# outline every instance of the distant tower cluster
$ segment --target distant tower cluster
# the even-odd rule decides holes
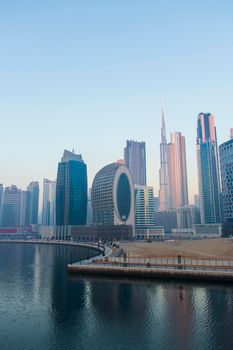
[[[23,191],[14,185],[7,187],[3,190],[3,186],[0,186],[0,191],[1,225],[4,227],[14,227],[34,225],[38,225],[38,216],[39,194],[39,182],[31,182],[27,188],[27,191]]]
[[[136,235],[140,239],[148,239],[157,235],[162,226],[163,232],[159,234],[163,236],[164,232],[173,234],[199,232],[204,229],[220,232],[222,219],[225,235],[233,234],[233,127],[230,131],[230,139],[221,145],[218,152],[216,129],[213,115],[209,113],[199,113],[197,120],[197,132],[196,145],[199,194],[194,198],[195,205],[189,205],[185,138],[180,131],[171,132],[169,141],[167,141],[164,111],[162,107],[162,119],[160,149],[159,196],[154,198],[153,187],[147,185],[146,158],[146,145],[144,141],[127,140],[124,150],[124,158],[103,167],[95,176],[88,195],[87,167],[81,155],[65,150],[61,159],[58,164],[56,181],[45,179],[43,184],[42,221],[41,232],[51,238],[63,239],[73,237],[79,240],[90,240],[95,241],[120,239],[124,236],[130,238]],[[0,224],[2,228],[23,227],[31,229],[38,224],[39,186],[38,181],[32,181],[24,191],[13,185],[5,188],[0,183]],[[220,178],[219,158],[221,169],[221,187]]]

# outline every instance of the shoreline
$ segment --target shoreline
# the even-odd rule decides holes
[[[93,244],[89,243],[79,243],[67,241],[53,241],[33,240],[0,240],[0,244],[3,243],[8,243],[27,244],[32,244],[51,245],[58,245],[74,247],[81,248],[91,249],[96,251],[98,253],[93,258],[103,252],[103,248]]]
[[[127,267],[117,266],[103,266],[91,264],[79,265],[73,265],[68,264],[68,271],[70,275],[83,276],[98,276],[116,278],[122,277],[123,278],[127,277],[131,279],[135,278],[156,280],[185,281],[197,281],[207,283],[211,282],[222,283],[229,283],[233,284],[233,273],[211,271],[195,270],[164,269],[160,268],[156,269],[146,268]]]

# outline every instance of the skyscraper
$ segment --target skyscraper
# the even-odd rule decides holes
[[[159,181],[160,185],[159,192],[160,207],[160,211],[165,211],[170,209],[169,194],[169,188],[168,167],[168,158],[167,160],[168,154],[168,144],[167,146],[166,132],[165,123],[164,112],[162,108],[162,122],[161,133],[160,154],[160,162]]]
[[[13,226],[11,227],[15,227],[19,226],[20,210],[21,192],[22,191],[16,187],[18,186],[13,185],[5,188],[3,199],[2,212],[2,226],[8,227]]]
[[[155,226],[154,219],[154,200],[153,187],[147,186],[134,185],[135,201],[135,227],[136,229],[143,228],[148,228],[153,227]]]
[[[56,226],[75,225],[86,225],[87,207],[87,169],[86,165],[82,159],[82,156],[69,151],[65,150],[61,161],[58,165],[57,179],[56,186]]]
[[[171,135],[171,143],[169,143],[167,148],[168,164],[169,198],[170,208],[171,210],[180,208],[188,205],[188,196],[187,173],[186,160],[185,137],[179,132],[173,132]]]
[[[135,216],[134,205],[134,189],[132,177],[128,167],[119,163],[112,163],[102,168],[96,175],[93,181],[91,199],[92,199],[93,215],[93,223],[96,225],[129,225],[134,227],[134,220]]]
[[[219,173],[218,154],[217,143],[216,128],[214,124],[214,116],[209,113],[205,114],[201,112],[198,116],[197,125],[197,157],[198,173],[199,193],[200,203],[201,223],[218,223],[221,221],[220,206],[220,198],[219,194],[220,192]]]
[[[51,181],[47,179],[44,179],[43,186],[43,196],[42,217],[42,225],[45,226],[55,226],[55,217],[56,197],[56,181]]]
[[[33,182],[35,181],[31,182],[27,188],[28,194],[28,201],[29,219],[29,224],[32,225],[37,225],[38,223],[38,215],[39,197],[39,184],[37,181]]]
[[[145,142],[139,142],[131,140],[127,140],[126,146],[124,150],[124,155],[125,165],[129,168],[133,178],[134,184],[141,185],[146,185],[146,149]]]
[[[29,225],[30,221],[30,209],[29,207],[31,203],[30,193],[27,191],[21,191],[20,206],[20,211],[19,226],[25,226]]]
[[[0,226],[1,224],[1,215],[2,207],[3,193],[3,186],[4,185],[0,184]]]
[[[219,146],[220,165],[221,171],[222,195],[223,219],[223,232],[227,234],[233,234],[233,132],[231,138],[231,139],[225,142]]]

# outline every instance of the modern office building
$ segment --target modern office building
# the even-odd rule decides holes
[[[88,197],[87,212],[87,225],[92,225],[93,223],[93,213],[92,206],[91,195],[92,189],[90,188],[88,192]]]
[[[1,217],[2,207],[3,195],[4,189],[3,188],[3,184],[0,184],[0,226],[1,224]]]
[[[160,206],[159,197],[154,197],[154,212],[158,212],[160,208]]]
[[[39,198],[39,184],[37,181],[33,182],[35,181],[31,182],[27,188],[28,194],[28,201],[29,219],[29,224],[32,225],[37,225],[38,223],[38,216]]]
[[[171,233],[173,228],[177,228],[177,214],[176,210],[167,211],[157,212],[154,214],[155,220],[155,225],[158,227],[163,227],[166,234],[170,234]]]
[[[214,122],[214,117],[209,113],[205,114],[201,112],[198,116],[197,125],[197,155],[198,175],[199,191],[200,205],[201,223],[206,224],[217,223],[221,222],[220,203],[220,194],[219,171],[218,154],[217,143],[216,128]]]
[[[131,140],[127,140],[126,146],[124,150],[124,158],[125,164],[129,169],[131,173],[133,178],[134,184],[141,185],[146,185],[146,149],[145,142],[139,142]]]
[[[198,223],[196,221],[196,210],[195,206],[184,206],[186,207],[181,207],[177,209],[177,227],[178,229],[182,228],[191,228],[194,224]]]
[[[87,207],[87,169],[86,165],[83,160],[81,155],[76,154],[67,150],[65,150],[62,158],[58,165],[56,188],[56,226],[77,225],[86,225]]]
[[[2,226],[9,227],[15,227],[19,226],[20,212],[21,192],[22,191],[16,187],[18,186],[13,185],[5,188],[4,192],[2,208],[2,218],[1,223],[2,221]]]
[[[198,208],[200,208],[200,202],[199,195],[195,194],[197,195],[194,195],[194,206]]]
[[[188,192],[187,175],[186,158],[185,137],[179,132],[172,132],[171,135],[171,141],[167,147],[167,160],[168,166],[169,198],[170,208],[171,210],[176,209],[180,207],[188,206]]]
[[[222,194],[223,222],[223,231],[224,235],[228,235],[233,234],[233,134],[231,139],[225,142],[219,146],[220,167],[221,171]]]
[[[160,185],[159,190],[160,212],[166,211],[170,209],[170,202],[169,187],[168,166],[168,148],[166,136],[166,131],[164,113],[163,108],[162,110],[162,122],[161,133],[160,154],[160,162],[159,179],[159,183]]]
[[[136,230],[140,228],[147,228],[154,227],[154,200],[153,187],[136,185],[134,186],[135,200],[135,226]]]
[[[56,181],[52,181],[47,179],[44,179],[43,184],[43,196],[42,217],[42,225],[45,226],[54,226],[55,224],[55,218],[56,198]]]
[[[20,212],[19,225],[20,227],[27,226],[29,225],[30,219],[29,214],[30,216],[30,210],[29,205],[31,201],[30,200],[30,193],[27,191],[21,191],[20,206]]]
[[[119,163],[112,163],[102,168],[96,175],[93,181],[92,188],[92,193],[93,221],[94,225],[126,225],[134,227],[134,188],[132,176],[127,166]]]

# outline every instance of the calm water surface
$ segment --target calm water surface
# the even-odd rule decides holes
[[[233,349],[233,288],[229,286],[161,282],[96,278],[74,278],[67,275],[66,264],[70,261],[71,255],[77,260],[88,255],[87,250],[60,246],[17,244],[10,244],[0,243],[0,350],[21,350],[102,349],[144,349]]]

